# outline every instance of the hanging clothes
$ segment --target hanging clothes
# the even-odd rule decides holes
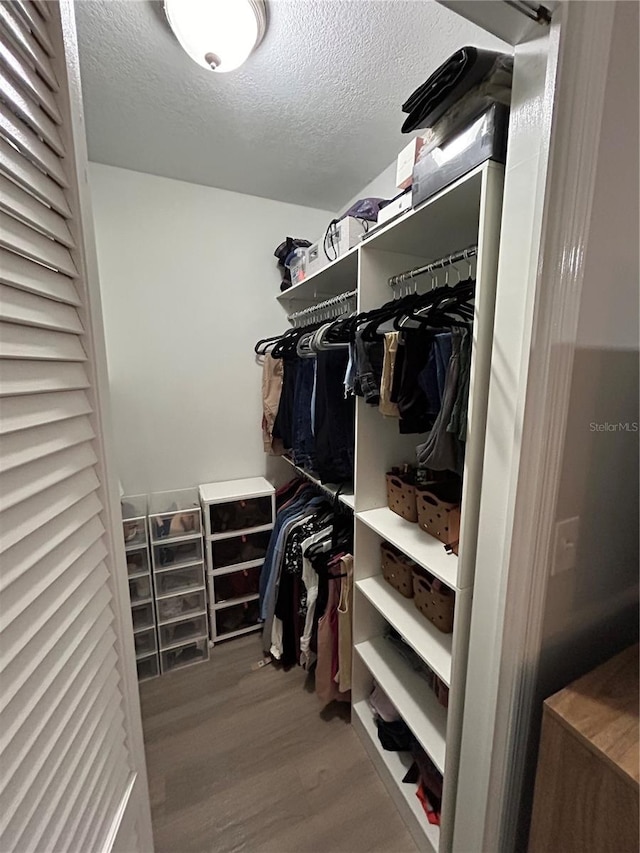
[[[457,328],[452,330],[451,340],[452,348],[446,372],[440,409],[427,440],[416,448],[418,464],[422,467],[434,470],[449,470],[462,475],[464,463],[464,447],[454,432],[448,430],[459,388],[460,368],[460,355],[463,336],[468,330]]]
[[[337,483],[352,482],[354,469],[355,413],[355,401],[353,397],[344,398],[344,379],[348,362],[348,352],[344,350],[331,350],[318,353],[316,359],[317,363],[316,384],[315,435],[316,472],[322,482]]]
[[[339,666],[339,630],[338,607],[340,596],[339,588],[340,574],[340,561],[328,575],[329,583],[328,598],[324,614],[320,618],[318,622],[316,679],[316,694],[323,704],[327,704],[333,700],[350,702],[350,690],[342,692],[336,682]]]
[[[399,332],[395,331],[385,333],[384,338],[384,353],[380,392],[379,412],[386,417],[391,417],[400,418],[400,413],[396,400],[392,400],[392,392],[394,380],[396,360],[398,346]]]
[[[352,649],[352,623],[353,615],[352,611],[353,583],[353,555],[345,555],[341,560],[341,581],[339,602],[337,607],[338,619],[338,671],[333,679],[338,685],[341,694],[351,690]]]
[[[284,451],[282,440],[274,436],[274,427],[280,403],[283,380],[283,362],[272,357],[270,353],[266,353],[263,357],[262,392],[263,408],[262,430],[263,436],[263,444],[265,452],[271,455],[281,455]]]

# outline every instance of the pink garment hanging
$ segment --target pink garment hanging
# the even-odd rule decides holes
[[[318,654],[315,682],[316,692],[323,704],[327,704],[333,700],[350,702],[350,691],[340,692],[339,688],[334,679],[338,669],[338,608],[340,593],[338,571],[334,574],[330,574],[328,599],[325,612],[318,622],[317,640]]]

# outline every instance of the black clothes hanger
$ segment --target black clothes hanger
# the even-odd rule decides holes
[[[393,299],[379,307],[366,312],[362,312],[353,319],[353,336],[355,339],[355,333],[361,326],[365,327],[361,330],[362,339],[369,342],[373,342],[379,338],[377,331],[378,326],[385,322],[394,319],[398,314],[402,314],[411,307],[424,296],[416,293],[411,293],[399,299]]]
[[[447,285],[430,291],[425,295],[429,297],[424,303],[415,304],[408,309],[402,317],[397,316],[394,321],[394,328],[399,331],[404,329],[404,323],[409,320],[413,321],[419,327],[441,328],[451,326],[468,325],[469,321],[473,319],[474,309],[470,302],[473,298],[475,293],[475,281],[471,278],[451,286]],[[426,314],[417,313],[423,311],[428,308]]]
[[[280,340],[285,332],[277,335],[261,339],[255,344],[254,349],[254,353],[257,355],[264,355],[267,353],[270,346]]]
[[[296,350],[298,341],[302,335],[315,330],[322,324],[314,323],[301,327],[296,327],[287,331],[275,345],[271,351],[271,355],[275,358],[283,358],[294,353]]]

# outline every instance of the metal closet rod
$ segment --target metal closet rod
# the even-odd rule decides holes
[[[477,255],[478,247],[475,245],[455,253],[451,254],[420,267],[415,268],[389,278],[389,285],[393,287],[417,277],[444,268],[448,266]]]
[[[293,321],[313,314],[344,303],[357,296],[357,290],[353,290],[338,295],[315,305],[294,313],[288,315],[288,320]]]

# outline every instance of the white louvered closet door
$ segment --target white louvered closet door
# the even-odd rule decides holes
[[[117,501],[108,483],[104,436],[106,390],[100,308],[95,285],[87,281],[86,268],[94,263],[80,214],[86,161],[85,142],[73,128],[82,128],[72,4],[0,1],[0,688],[0,852],[7,853],[120,850],[129,853],[151,850],[150,821],[122,544],[118,539]]]

